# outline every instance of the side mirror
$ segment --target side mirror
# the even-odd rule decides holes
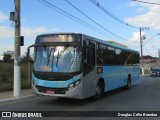
[[[34,63],[36,59],[36,52],[35,51],[36,49],[34,45],[32,45],[28,47],[27,50],[27,59],[30,63]]]

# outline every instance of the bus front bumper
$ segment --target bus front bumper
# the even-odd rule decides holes
[[[69,90],[66,88],[62,89],[64,88],[56,89],[58,88],[52,88],[38,87],[37,86],[35,87],[32,83],[32,89],[33,93],[37,94],[38,95],[53,96],[57,97],[72,98],[80,99],[84,99],[84,96],[82,94],[82,89],[83,85],[80,83],[79,85],[74,88],[73,88]],[[52,92],[47,92],[47,90],[49,90]],[[57,92],[58,91],[60,92]]]

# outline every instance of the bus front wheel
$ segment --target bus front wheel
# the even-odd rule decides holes
[[[95,94],[94,99],[99,99],[103,96],[104,92],[103,88],[103,84],[100,80],[97,84],[96,89],[96,96]]]

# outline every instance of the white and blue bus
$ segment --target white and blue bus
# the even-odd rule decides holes
[[[57,97],[75,98],[82,99],[87,98],[93,96],[96,98],[100,98],[105,92],[118,88],[122,87],[126,88],[130,88],[132,83],[139,79],[140,74],[139,59],[139,53],[136,51],[128,48],[124,46],[109,42],[105,41],[82,34],[70,33],[55,33],[53,34],[46,34],[38,35],[35,41],[35,44],[29,47],[28,46],[27,59],[33,64],[32,83],[33,92],[40,95],[59,96]]]

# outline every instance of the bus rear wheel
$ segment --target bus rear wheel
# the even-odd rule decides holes
[[[127,86],[126,84],[125,89],[130,89],[131,87],[131,76],[129,74],[127,81]]]

